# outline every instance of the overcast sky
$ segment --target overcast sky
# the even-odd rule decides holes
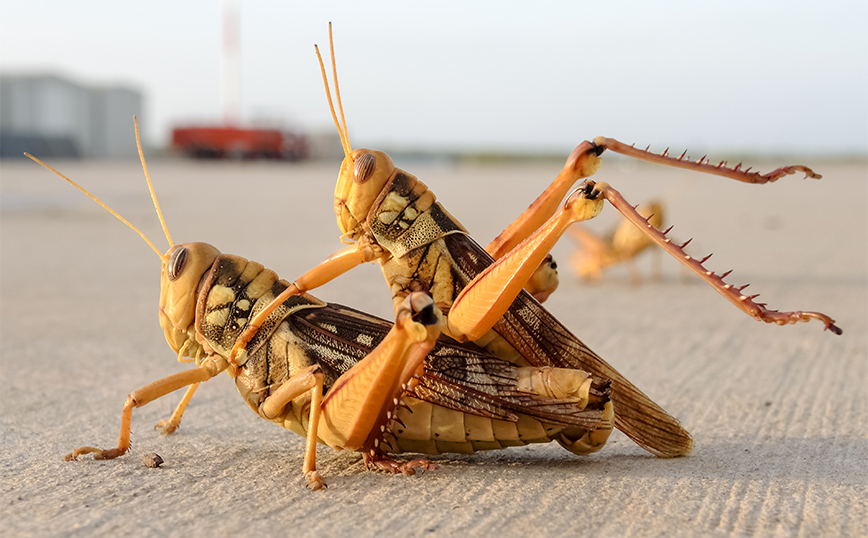
[[[307,130],[332,129],[313,44],[328,47],[328,21],[334,22],[339,75],[353,147],[427,147],[474,150],[511,148],[567,152],[582,140],[602,134],[625,141],[701,151],[804,152],[868,152],[868,2],[748,1],[706,2],[592,1],[532,2],[475,2],[467,0],[433,2],[297,2],[261,0],[240,2],[241,121],[291,124]],[[0,69],[4,72],[59,72],[87,84],[122,84],[137,88],[146,96],[143,127],[151,143],[165,143],[173,125],[190,121],[219,122],[223,118],[222,2],[205,0],[131,2],[103,1],[1,1],[0,11]]]

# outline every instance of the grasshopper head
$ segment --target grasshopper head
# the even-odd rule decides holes
[[[385,153],[373,150],[363,149],[352,150],[348,135],[347,126],[338,85],[331,22],[329,28],[329,41],[332,63],[332,73],[334,81],[337,110],[335,108],[325,67],[318,47],[315,47],[321,70],[329,106],[341,143],[345,157],[342,163],[335,189],[335,210],[338,226],[345,239],[356,240],[361,236],[363,223],[366,219],[373,204],[384,188],[394,175],[395,169],[393,162]]]
[[[161,287],[159,311],[160,324],[163,329],[167,342],[176,353],[180,353],[185,344],[189,341],[184,355],[195,357],[197,351],[202,345],[196,341],[195,315],[199,288],[204,277],[220,253],[215,247],[205,243],[186,243],[172,246],[166,254],[161,266]]]
[[[164,254],[150,241],[144,233],[90,192],[58,171],[29,154],[25,155],[56,174],[89,197],[141,236],[161,260],[161,289],[159,309],[160,324],[170,347],[180,355],[196,358],[203,348],[196,338],[195,319],[198,293],[203,278],[221,253],[213,246],[203,243],[174,244],[165,222],[150,179],[140,143],[138,124],[134,117],[137,144],[147,182],[155,209],[169,244],[173,246]]]
[[[342,163],[336,185],[335,194],[335,211],[338,225],[342,233],[352,239],[357,239],[361,232],[361,224],[365,221],[374,202],[394,175],[396,169],[390,157],[383,152],[365,149],[358,149],[348,153]]]

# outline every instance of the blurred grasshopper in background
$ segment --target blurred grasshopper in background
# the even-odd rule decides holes
[[[163,255],[143,233],[79,185],[36,158],[29,156],[85,193],[142,236],[161,259],[160,325],[170,346],[181,362],[194,362],[197,367],[160,379],[132,392],[124,405],[119,440],[116,448],[79,447],[65,457],[69,461],[91,452],[96,459],[115,459],[130,450],[132,410],[184,387],[188,389],[172,416],[156,425],[163,433],[174,433],[199,384],[227,370],[247,404],[259,415],[307,438],[303,473],[310,488],[321,489],[325,484],[316,468],[316,442],[336,448],[363,451],[368,462],[388,471],[412,474],[415,467],[433,468],[429,461],[418,459],[401,464],[369,455],[387,452],[470,452],[556,440],[574,453],[585,454],[601,449],[613,429],[614,417],[607,380],[579,370],[518,366],[487,353],[474,344],[439,339],[442,316],[426,292],[409,293],[396,310],[395,324],[342,305],[328,304],[308,294],[294,295],[273,308],[249,341],[243,364],[230,365],[227,357],[239,334],[249,326],[249,320],[271,304],[290,285],[259,263],[223,253],[206,243],[174,244],[166,226],[142,157],[149,188],[170,249]]]
[[[758,320],[781,325],[817,319],[837,335],[841,332],[830,317],[816,312],[779,312],[740,293],[745,288],[724,283],[723,277],[702,266],[708,257],[696,260],[675,243],[656,228],[608,184],[586,179],[598,170],[602,153],[607,149],[647,161],[714,174],[750,183],[767,183],[801,170],[809,177],[820,178],[809,168],[799,165],[780,168],[767,174],[707,163],[705,157],[696,162],[643,151],[602,136],[580,144],[569,157],[561,173],[534,203],[483,250],[420,180],[397,168],[384,152],[351,148],[338,85],[331,26],[329,33],[337,111],[333,103],[324,65],[317,49],[329,104],[345,153],[335,189],[335,211],[342,241],[351,243],[300,277],[272,303],[276,307],[291,296],[311,290],[366,262],[379,261],[397,309],[412,292],[428,292],[443,315],[442,333],[459,342],[471,341],[488,352],[519,367],[550,367],[581,370],[611,381],[611,396],[615,411],[615,425],[644,449],[664,458],[689,454],[693,440],[680,424],[586,346],[523,289],[569,224],[596,217],[606,200],[656,244],[676,258],[744,312]],[[243,365],[252,350],[248,343],[270,313],[270,306],[252,318],[248,329],[240,335],[228,358],[232,365]],[[382,450],[372,449],[369,460],[375,463],[388,461]],[[583,179],[578,188],[560,204],[574,184]]]
[[[570,263],[577,275],[583,279],[598,280],[602,278],[603,269],[624,263],[629,269],[633,285],[641,284],[641,276],[634,260],[637,256],[655,245],[651,237],[629,221],[624,220],[607,235],[600,236],[581,226],[572,226],[568,228],[570,235],[576,240],[578,248],[570,258]],[[656,229],[660,229],[664,221],[664,210],[662,201],[655,201],[636,207],[637,213],[646,219],[648,223]],[[655,273],[658,278],[660,273],[658,256]]]

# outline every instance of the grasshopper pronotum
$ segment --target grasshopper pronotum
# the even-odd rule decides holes
[[[68,461],[91,452],[96,459],[115,459],[130,450],[132,410],[186,386],[187,390],[172,416],[156,425],[164,433],[173,433],[199,384],[227,370],[245,401],[258,415],[306,437],[304,475],[308,486],[318,490],[325,485],[316,468],[316,442],[340,449],[362,450],[368,465],[392,472],[414,473],[414,469],[435,467],[424,459],[396,463],[383,454],[387,452],[469,452],[555,440],[579,455],[601,449],[615,425],[608,380],[576,369],[520,366],[502,360],[476,346],[438,338],[443,317],[426,292],[411,293],[398,305],[395,325],[359,311],[304,295],[294,295],[272,310],[250,340],[243,362],[231,365],[227,358],[237,337],[249,326],[248,322],[290,286],[260,264],[220,252],[208,243],[174,244],[167,229],[142,156],[142,162],[154,205],[171,248],[163,254],[144,234],[94,196],[55,169],[27,155],[74,185],[142,236],[161,259],[160,323],[167,341],[181,362],[195,362],[197,367],[160,379],[132,392],[124,405],[118,447],[107,449],[84,446],[67,455]]]
[[[729,272],[720,275],[703,267],[710,256],[697,260],[683,251],[688,242],[678,245],[634,209],[617,190],[607,184],[586,179],[598,171],[602,153],[607,149],[643,160],[719,175],[749,183],[767,183],[800,171],[811,177],[821,177],[802,165],[782,167],[763,175],[741,166],[711,165],[704,156],[697,162],[668,156],[668,150],[658,155],[601,136],[575,147],[558,177],[526,211],[483,250],[437,200],[432,192],[412,175],[395,167],[388,155],[379,151],[351,148],[339,90],[331,27],[329,37],[337,112],[331,97],[326,69],[317,50],[329,105],[345,154],[335,189],[335,210],[343,241],[352,243],[301,276],[283,292],[274,305],[295,294],[307,292],[365,262],[379,261],[396,307],[412,292],[427,291],[444,315],[443,333],[460,342],[472,341],[498,357],[518,365],[580,369],[611,380],[616,426],[641,446],[658,456],[671,457],[689,453],[693,440],[680,424],[593,352],[523,289],[557,240],[572,223],[596,217],[606,200],[655,243],[690,269],[741,310],[760,321],[783,325],[817,319],[836,335],[842,333],[829,316],[816,312],[778,312],[741,293],[746,286],[736,287],[723,281]],[[229,357],[231,364],[245,360],[247,341],[270,312],[268,307],[250,321],[250,329],[240,335]],[[580,180],[584,180],[568,197],[567,192]]]

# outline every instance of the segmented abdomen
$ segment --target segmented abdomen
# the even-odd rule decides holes
[[[387,452],[413,452],[427,454],[456,453],[472,453],[477,451],[497,449],[534,443],[545,443],[556,439],[568,427],[560,425],[546,424],[520,413],[516,422],[483,417],[450,409],[411,397],[404,397],[403,402],[408,408],[398,408],[397,417],[403,424],[395,423],[392,427],[393,438],[386,434],[383,446]]]
[[[484,352],[471,344],[463,345],[441,341],[426,359],[424,375],[412,383],[414,392],[403,397],[403,403],[392,412],[396,419],[389,424],[395,437],[385,434],[382,440],[384,450],[427,453],[470,452],[553,440],[573,442],[596,431],[597,437],[578,452],[585,453],[601,446],[611,429],[611,417],[605,417],[604,405],[610,410],[606,380],[590,380],[575,370],[547,371],[545,375],[564,382],[577,379],[585,387],[574,394],[549,394],[549,389],[562,383],[538,382],[540,389],[527,388],[531,368],[520,368]],[[314,363],[325,373],[325,392],[344,373],[373,350],[385,336],[392,324],[343,305],[328,305],[309,295],[291,297],[271,314],[247,346],[248,352],[238,357],[237,388],[250,407],[260,415],[260,406],[275,389]],[[200,333],[217,353],[227,354],[250,320],[289,285],[261,265],[235,256],[221,256],[204,280],[197,307]],[[310,395],[306,392],[288,404],[281,415],[269,419],[301,435],[306,434]]]

